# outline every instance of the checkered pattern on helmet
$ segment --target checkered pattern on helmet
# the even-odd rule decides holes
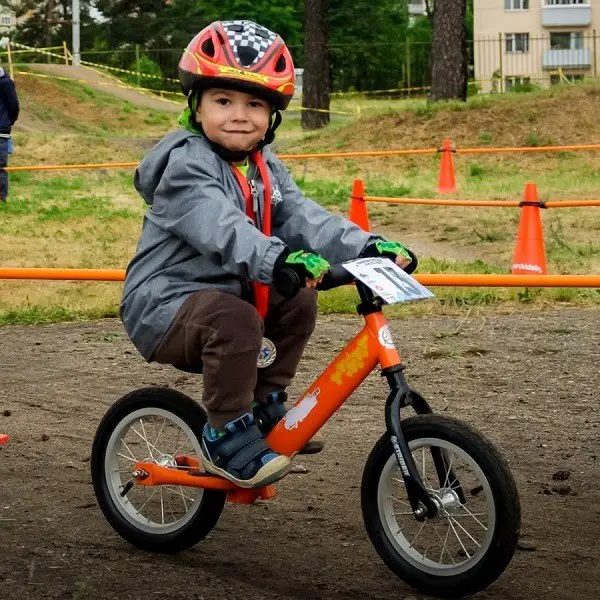
[[[233,49],[236,60],[242,65],[238,51],[242,47],[252,48],[257,53],[252,63],[243,66],[249,67],[261,60],[269,48],[277,38],[277,34],[251,21],[237,20],[233,21],[223,21],[221,22],[227,34],[229,43]]]

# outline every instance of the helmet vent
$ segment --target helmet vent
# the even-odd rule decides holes
[[[213,41],[211,38],[209,38],[203,42],[201,48],[203,52],[207,55],[211,57],[215,57],[215,49]]]
[[[241,65],[245,67],[252,65],[255,61],[258,55],[258,51],[252,47],[248,46],[239,46],[237,49],[238,58]]]
[[[279,73],[285,71],[287,64],[287,63],[286,59],[284,55],[281,55],[277,61],[276,65],[275,66],[275,71]]]

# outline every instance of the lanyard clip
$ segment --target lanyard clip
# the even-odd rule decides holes
[[[256,215],[258,213],[259,205],[259,194],[258,189],[254,180],[249,180],[250,188],[253,201],[253,210]]]

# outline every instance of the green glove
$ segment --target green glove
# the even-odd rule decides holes
[[[330,269],[330,264],[324,258],[317,254],[311,253],[300,250],[291,253],[287,256],[282,266],[292,269],[300,275],[309,279],[316,279],[325,274]]]
[[[395,260],[398,255],[402,256],[410,261],[413,259],[405,247],[400,243],[382,240],[377,240],[374,244],[368,247],[364,255],[372,257],[377,256],[381,256]]]

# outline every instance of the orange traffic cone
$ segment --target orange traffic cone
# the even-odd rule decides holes
[[[349,220],[356,224],[364,230],[370,232],[370,227],[366,203],[364,199],[365,195],[364,184],[361,179],[356,179],[353,183],[349,213]]]
[[[527,183],[525,188],[523,201],[520,203],[521,213],[512,267],[512,274],[547,274],[547,269],[540,210],[545,205],[539,201],[537,185],[533,183]]]
[[[456,186],[453,161],[451,142],[450,140],[444,140],[440,151],[441,153],[440,172],[438,186],[435,191],[438,193],[452,193],[456,192]]]

